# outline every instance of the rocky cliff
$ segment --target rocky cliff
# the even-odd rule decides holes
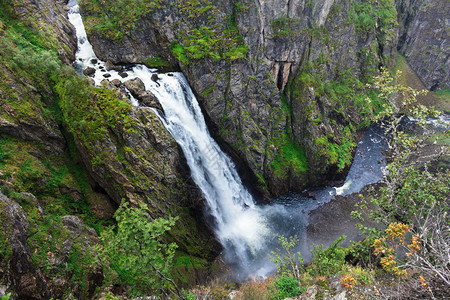
[[[381,65],[390,66],[395,59],[397,40],[397,13],[393,1],[240,1],[157,1],[120,13],[116,4],[83,0],[81,6],[86,22],[89,37],[99,57],[117,63],[142,62],[156,67],[163,61],[165,67],[180,68],[187,77],[211,122],[211,128],[226,150],[241,164],[249,167],[253,174],[253,186],[258,181],[260,189],[274,196],[292,190],[300,190],[309,185],[320,185],[343,177],[352,160],[352,156],[357,140],[356,132],[369,123],[376,105],[367,105],[364,94],[364,84]]]
[[[211,130],[221,145],[235,160],[248,185],[265,197],[342,179],[351,163],[359,132],[365,128],[380,108],[375,95],[367,91],[364,85],[380,67],[393,65],[398,47],[429,89],[448,88],[449,84],[446,1],[392,0],[288,0],[245,0],[133,1],[81,0],[81,5],[90,39],[99,57],[113,64],[141,63],[164,70],[183,70],[200,102]],[[0,1],[0,191],[0,228],[0,295],[13,290],[19,298],[39,299],[67,297],[90,298],[103,279],[102,269],[93,250],[103,226],[111,225],[113,213],[123,200],[136,204],[142,202],[148,204],[153,218],[173,214],[181,218],[168,238],[180,245],[178,269],[197,275],[184,280],[197,281],[221,249],[203,218],[203,198],[191,179],[182,152],[152,110],[144,105],[136,110],[125,96],[120,83],[105,81],[102,88],[95,88],[60,61],[68,63],[74,60],[75,43],[74,30],[67,20],[65,6],[67,1],[48,0]],[[149,106],[157,105],[148,94],[146,98]]]
[[[441,0],[436,1],[418,0],[404,0],[397,3],[398,9],[400,13],[402,28],[398,48],[402,54],[406,57],[408,62],[411,67],[417,74],[428,90],[450,89],[450,46],[449,42],[450,32],[449,28],[450,24],[450,5],[449,1]]]

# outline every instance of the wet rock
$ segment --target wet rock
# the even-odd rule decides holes
[[[145,91],[145,86],[141,79],[137,78],[129,80],[128,80],[124,82],[124,84],[128,90],[132,93],[132,95],[136,97],[136,96],[144,91]]]
[[[96,70],[97,69],[90,67],[86,67],[88,68],[84,69],[83,74],[86,76],[93,76],[95,74]]]
[[[104,76],[103,77],[107,78],[111,77],[111,74],[107,73],[102,75]]]
[[[140,100],[142,105],[156,108],[160,110],[160,111],[164,111],[160,103],[156,97],[152,92],[148,91],[144,91],[144,92],[138,95],[137,99]]]
[[[134,97],[140,101],[142,105],[157,108],[163,111],[163,109],[156,97],[152,92],[148,91],[145,90],[145,86],[141,79],[137,78],[134,79],[130,80],[129,80],[124,83],[126,87]]]
[[[113,70],[120,72],[124,69],[122,68],[124,67],[115,65],[109,60],[107,62],[106,60],[105,66],[108,71]]]
[[[314,191],[303,191],[302,194],[303,197],[312,198],[310,199],[317,200],[316,196],[316,192]]]
[[[91,59],[91,63],[93,64],[97,64],[98,60],[96,59]]]
[[[123,85],[122,82],[118,79],[112,79],[114,80],[110,81],[111,84],[116,87],[119,87]]]
[[[152,74],[151,79],[152,81],[157,82],[159,79],[158,74]]]
[[[123,78],[124,78],[128,77],[128,73],[124,72],[119,72],[118,75],[122,77]]]

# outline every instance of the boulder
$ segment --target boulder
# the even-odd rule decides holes
[[[115,65],[109,60],[107,60],[105,64],[105,66],[108,71],[113,70],[120,72],[124,69],[123,68],[122,66]]]
[[[90,67],[86,67],[88,68],[84,69],[83,74],[86,76],[93,76],[95,74],[96,70],[97,69]]]
[[[141,105],[152,107],[159,109],[160,111],[164,111],[160,103],[156,97],[152,92],[148,91],[145,91],[142,93],[136,98],[141,101]]]
[[[129,80],[128,80],[124,82],[125,87],[127,88],[134,97],[138,97],[137,96],[145,91],[145,86],[141,79],[137,78]]]

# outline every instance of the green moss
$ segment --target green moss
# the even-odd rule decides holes
[[[292,36],[300,33],[301,32],[295,30],[296,26],[297,28],[301,21],[301,20],[296,18],[292,18],[287,16],[281,16],[270,21],[270,25],[272,29],[273,32],[272,37],[277,37],[282,38]]]
[[[0,235],[0,266],[8,261],[12,254],[12,250],[10,242],[11,226],[11,224],[7,224],[6,221],[6,203],[0,202],[0,230],[1,228]]]
[[[96,33],[108,39],[116,40],[120,40],[133,29],[135,29],[136,23],[152,11],[161,7],[160,1],[158,0],[151,1],[131,0],[110,1],[102,0],[80,0],[80,8],[86,13],[85,26],[88,34]]]
[[[438,90],[436,93],[437,96],[445,100],[450,100],[450,89],[444,89],[442,90]]]
[[[298,176],[304,173],[308,170],[308,166],[306,156],[303,148],[297,145],[290,140],[287,134],[283,134],[279,141],[274,143],[279,145],[279,150],[277,155],[275,159],[270,164],[271,168],[274,170],[275,174],[281,177],[287,177],[290,169],[293,173],[292,175]]]
[[[235,5],[233,9],[233,14],[226,19],[221,20],[224,26],[218,25],[217,18],[218,13],[217,9],[210,0],[192,0],[184,2],[177,2],[177,6],[187,19],[195,19],[197,26],[190,25],[186,28],[176,24],[175,29],[178,33],[178,42],[173,43],[171,48],[173,53],[182,65],[187,65],[192,61],[207,58],[213,59],[215,61],[222,59],[229,61],[245,58],[249,50],[238,30],[235,19],[241,7]]]
[[[171,65],[168,61],[161,57],[150,57],[142,61],[143,64],[150,68],[166,68],[171,66]]]

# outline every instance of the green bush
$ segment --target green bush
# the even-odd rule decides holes
[[[110,271],[115,271],[121,284],[129,285],[130,293],[134,295],[145,295],[149,293],[160,294],[172,292],[181,297],[181,293],[177,288],[171,277],[171,273],[173,268],[173,260],[177,246],[175,243],[167,243],[164,239],[166,233],[175,223],[177,218],[170,217],[166,219],[159,218],[150,222],[146,204],[142,204],[138,207],[129,207],[129,203],[124,202],[116,212],[115,217],[118,223],[116,227],[110,227],[104,230],[100,238],[104,244],[103,248],[97,246],[97,250],[100,254],[102,261],[109,261],[111,266],[105,266],[108,281],[113,280],[114,272]]]
[[[274,280],[269,287],[269,291],[268,298],[271,300],[281,300],[286,298],[295,297],[301,294],[302,290],[299,282],[292,277],[284,275],[281,275]]]
[[[345,263],[346,250],[338,245],[345,240],[346,236],[343,235],[336,240],[327,248],[323,250],[323,245],[313,245],[314,248],[312,252],[312,257],[313,261],[312,265],[308,269],[309,273],[314,276],[324,276],[328,277],[337,274],[341,272]]]

